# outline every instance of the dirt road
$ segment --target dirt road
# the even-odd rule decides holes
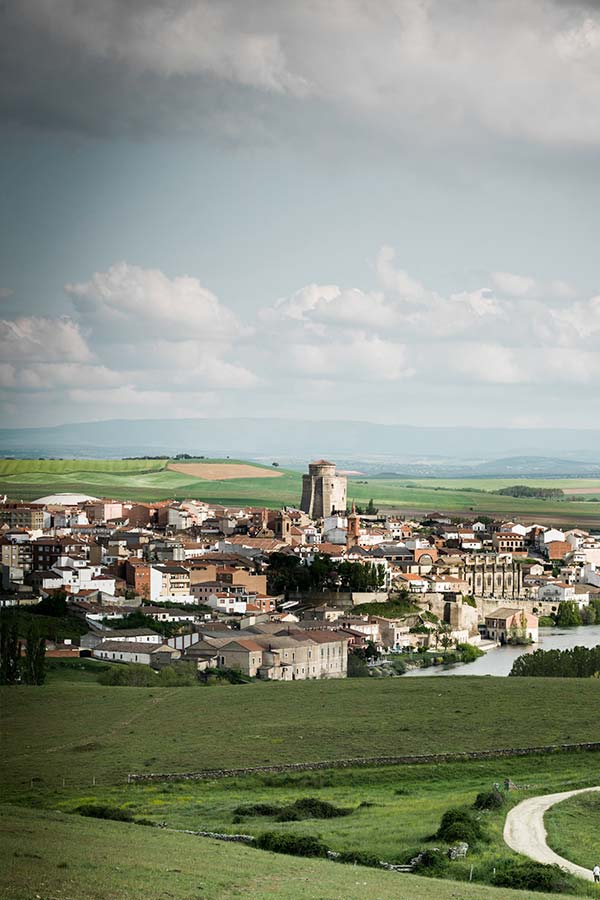
[[[508,814],[504,829],[504,839],[510,848],[541,863],[556,864],[575,875],[589,881],[593,880],[592,872],[559,856],[547,844],[547,835],[544,823],[544,814],[553,805],[578,794],[590,791],[600,791],[600,786],[597,787],[552,794],[527,799],[516,806]]]

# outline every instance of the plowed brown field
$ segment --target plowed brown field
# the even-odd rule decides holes
[[[281,477],[282,473],[246,464],[230,463],[169,463],[167,468],[178,473],[201,479],[212,481],[251,478],[268,478]]]

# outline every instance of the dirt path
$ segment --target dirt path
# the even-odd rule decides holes
[[[508,813],[504,829],[504,839],[510,848],[541,863],[556,864],[575,875],[589,881],[593,880],[592,872],[559,856],[547,844],[547,835],[544,823],[544,814],[553,805],[578,794],[590,791],[600,791],[600,786],[530,798],[520,803]]]

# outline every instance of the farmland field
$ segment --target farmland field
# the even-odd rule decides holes
[[[165,460],[0,460],[0,491],[15,499],[32,500],[49,493],[72,492],[143,501],[171,499],[198,499],[231,505],[251,505],[273,507],[298,504],[301,496],[301,473],[237,460],[172,461]],[[364,505],[371,499],[380,508],[415,515],[437,510],[459,515],[497,515],[505,518],[518,517],[543,523],[592,525],[600,523],[599,479],[517,479],[520,483],[535,487],[559,488],[565,491],[565,499],[516,498],[496,495],[495,491],[514,483],[515,479],[427,479],[411,480],[382,477],[351,477],[348,481],[348,498]],[[588,492],[569,495],[571,490]]]
[[[250,478],[270,478],[281,477],[282,473],[272,468],[260,467],[252,464],[204,462],[205,463],[169,463],[167,467],[169,471],[174,471],[181,474],[210,481],[215,481]]]

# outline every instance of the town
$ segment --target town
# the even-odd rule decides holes
[[[600,537],[584,531],[482,517],[467,521],[434,511],[418,519],[380,512],[371,504],[359,511],[348,497],[348,480],[328,459],[311,463],[303,479],[298,508],[228,507],[195,499],[141,503],[64,493],[45,496],[28,503],[6,500],[0,503],[2,608],[49,609],[54,598],[62,612],[80,620],[78,637],[45,634],[47,658],[90,657],[110,663],[145,665],[156,671],[188,662],[199,673],[236,673],[248,679],[288,681],[341,678],[357,674],[397,675],[409,668],[470,660],[503,644],[536,644],[541,625],[600,624]]]

